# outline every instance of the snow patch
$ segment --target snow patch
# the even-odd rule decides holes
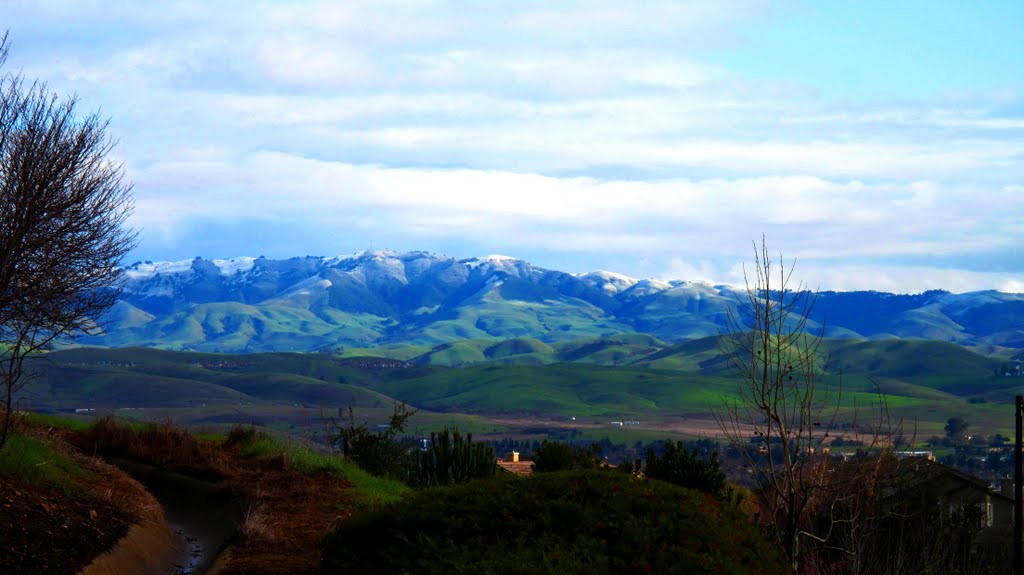
[[[215,259],[211,260],[214,265],[218,267],[222,275],[233,275],[237,273],[243,273],[249,271],[253,266],[257,258],[251,257],[239,257],[230,259]]]
[[[142,297],[173,297],[175,293],[173,286],[165,283],[163,284],[150,285],[144,290],[136,293]]]
[[[636,297],[640,297],[662,292],[672,288],[673,284],[663,280],[655,279],[644,279],[639,281],[628,290],[629,295]]]
[[[293,285],[284,291],[279,297],[307,296],[312,295],[314,291],[320,292],[332,287],[333,283],[329,280],[318,276],[312,276]]]
[[[149,261],[136,263],[126,269],[125,272],[126,277],[130,279],[144,279],[152,277],[158,274],[168,274],[188,272],[191,268],[193,261],[192,259],[172,262],[155,262]]]
[[[625,275],[614,272],[602,270],[596,271],[585,275],[592,277],[599,278],[608,281],[616,281],[629,284],[630,285],[635,285],[639,280]]]
[[[482,258],[472,258],[458,262],[470,269],[475,269],[486,264],[498,265],[501,267],[505,267],[519,260],[514,257],[496,254],[492,254]]]
[[[639,280],[625,275],[608,271],[601,270],[578,276],[583,279],[590,281],[592,285],[599,286],[607,295],[613,295],[630,288],[637,284]]]
[[[668,282],[663,280],[653,279],[647,279],[637,283],[642,283],[646,287],[651,288],[657,290],[667,290],[673,286]]]

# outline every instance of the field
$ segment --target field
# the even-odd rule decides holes
[[[384,425],[396,400],[420,409],[409,432],[420,435],[447,425],[483,436],[539,436],[570,433],[577,437],[618,437],[630,443],[656,436],[717,435],[717,428],[711,416],[736,389],[737,378],[720,355],[717,337],[669,345],[649,336],[630,335],[548,344],[524,337],[496,343],[471,340],[429,349],[403,346],[325,353],[278,353],[228,355],[141,349],[82,348],[59,351],[37,360],[34,367],[43,374],[19,396],[19,406],[38,411],[114,411],[124,417],[150,420],[169,418],[186,425],[215,428],[237,423],[254,423],[298,435],[321,435],[333,420],[343,420],[350,405],[359,421]],[[839,421],[862,423],[877,419],[881,402],[908,432],[922,438],[942,434],[946,419],[963,416],[977,433],[1008,435],[1012,425],[1012,403],[1024,379],[996,375],[1005,358],[983,355],[955,344],[920,340],[826,340],[830,364],[821,387],[839,407]],[[610,423],[620,421],[640,422],[630,427]]]

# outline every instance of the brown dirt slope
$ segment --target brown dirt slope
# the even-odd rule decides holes
[[[211,572],[220,575],[257,575],[314,573],[321,562],[320,542],[330,527],[350,514],[349,485],[326,471],[304,474],[293,468],[287,457],[247,458],[241,454],[237,439],[254,431],[241,428],[224,442],[201,439],[171,424],[162,424],[141,430],[133,429],[121,422],[108,419],[77,435],[73,441],[85,449],[136,459],[176,472],[212,480],[241,496],[245,503],[246,512],[235,539],[217,560]]]
[[[70,486],[30,485],[13,476],[0,475],[0,573],[77,573],[95,557],[111,547],[127,533],[133,521],[145,507],[156,504],[139,484],[118,470],[97,459],[83,455],[63,441],[60,433],[44,427],[19,423],[19,431],[49,444],[89,472]]]

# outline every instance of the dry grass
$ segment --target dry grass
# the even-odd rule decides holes
[[[230,475],[230,465],[222,450],[216,444],[199,438],[169,420],[151,424],[138,424],[128,423],[108,415],[98,419],[88,428],[78,433],[75,442],[85,450],[109,456],[132,458],[158,465],[172,471],[183,472],[202,479],[218,480]]]
[[[257,540],[261,541],[272,542],[276,540],[276,534],[272,526],[271,517],[266,511],[263,504],[251,504],[244,513],[243,520],[239,526],[239,532],[248,540],[253,541]]]

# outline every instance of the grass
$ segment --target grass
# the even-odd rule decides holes
[[[351,403],[374,424],[385,422],[392,400],[404,401],[424,411],[412,433],[434,431],[441,420],[474,417],[475,421],[444,422],[475,433],[502,433],[502,426],[486,420],[503,415],[529,418],[572,417],[652,420],[684,414],[709,413],[736,389],[735,375],[722,368],[716,337],[670,345],[649,336],[632,335],[594,337],[553,343],[525,337],[510,340],[482,339],[435,347],[415,360],[427,363],[472,363],[460,368],[419,365],[401,367],[369,366],[324,353],[263,353],[240,355],[172,352],[148,349],[77,349],[51,353],[47,376],[26,387],[26,402],[41,409],[93,407],[101,409],[146,408],[121,415],[153,420],[160,409],[193,426],[255,422],[294,431],[298,426],[317,427],[321,414],[332,415]],[[863,411],[877,402],[876,388],[886,393],[892,414],[939,429],[948,417],[963,416],[986,434],[1012,425],[1012,401],[1019,379],[994,376],[992,359],[950,343],[916,340],[826,340],[833,359],[833,374],[823,378],[825,386],[835,386],[842,371],[842,409],[850,413],[855,403]],[[379,355],[397,352],[409,359],[413,348],[393,346]],[[540,365],[572,358],[575,362]]]
[[[567,434],[565,439],[573,441],[582,441],[599,442],[606,438],[614,444],[623,444],[630,446],[638,442],[646,444],[662,440],[693,440],[695,435],[662,430],[655,430],[646,428],[609,426],[607,427],[582,429],[576,436]]]
[[[323,471],[350,483],[356,504],[360,506],[372,506],[396,501],[408,488],[400,482],[371,476],[353,463],[336,456],[323,454],[294,442],[282,440],[254,427],[237,426],[226,434],[212,433],[201,436],[189,432],[168,421],[153,423],[126,422],[108,415],[97,420],[81,434],[85,444],[106,453],[137,458],[172,469],[215,477],[226,470],[227,456],[223,449],[237,446],[242,457],[257,459],[281,458],[282,462],[301,473],[310,475]]]
[[[19,415],[27,422],[42,426],[65,429],[73,431],[80,431],[86,429],[91,423],[90,418],[78,416],[78,417],[71,416],[26,412]]]
[[[359,468],[356,464],[339,456],[320,453],[292,442],[284,441],[265,433],[246,428],[237,428],[228,437],[229,443],[233,434],[237,434],[240,452],[244,457],[263,459],[282,457],[294,469],[304,474],[310,475],[320,471],[325,471],[351,484],[356,505],[361,507],[382,505],[398,501],[410,489],[399,481],[376,477]]]
[[[15,478],[21,482],[34,487],[52,488],[69,495],[80,491],[79,482],[88,480],[91,473],[40,439],[27,436],[17,430],[13,430],[0,454],[0,474]]]

